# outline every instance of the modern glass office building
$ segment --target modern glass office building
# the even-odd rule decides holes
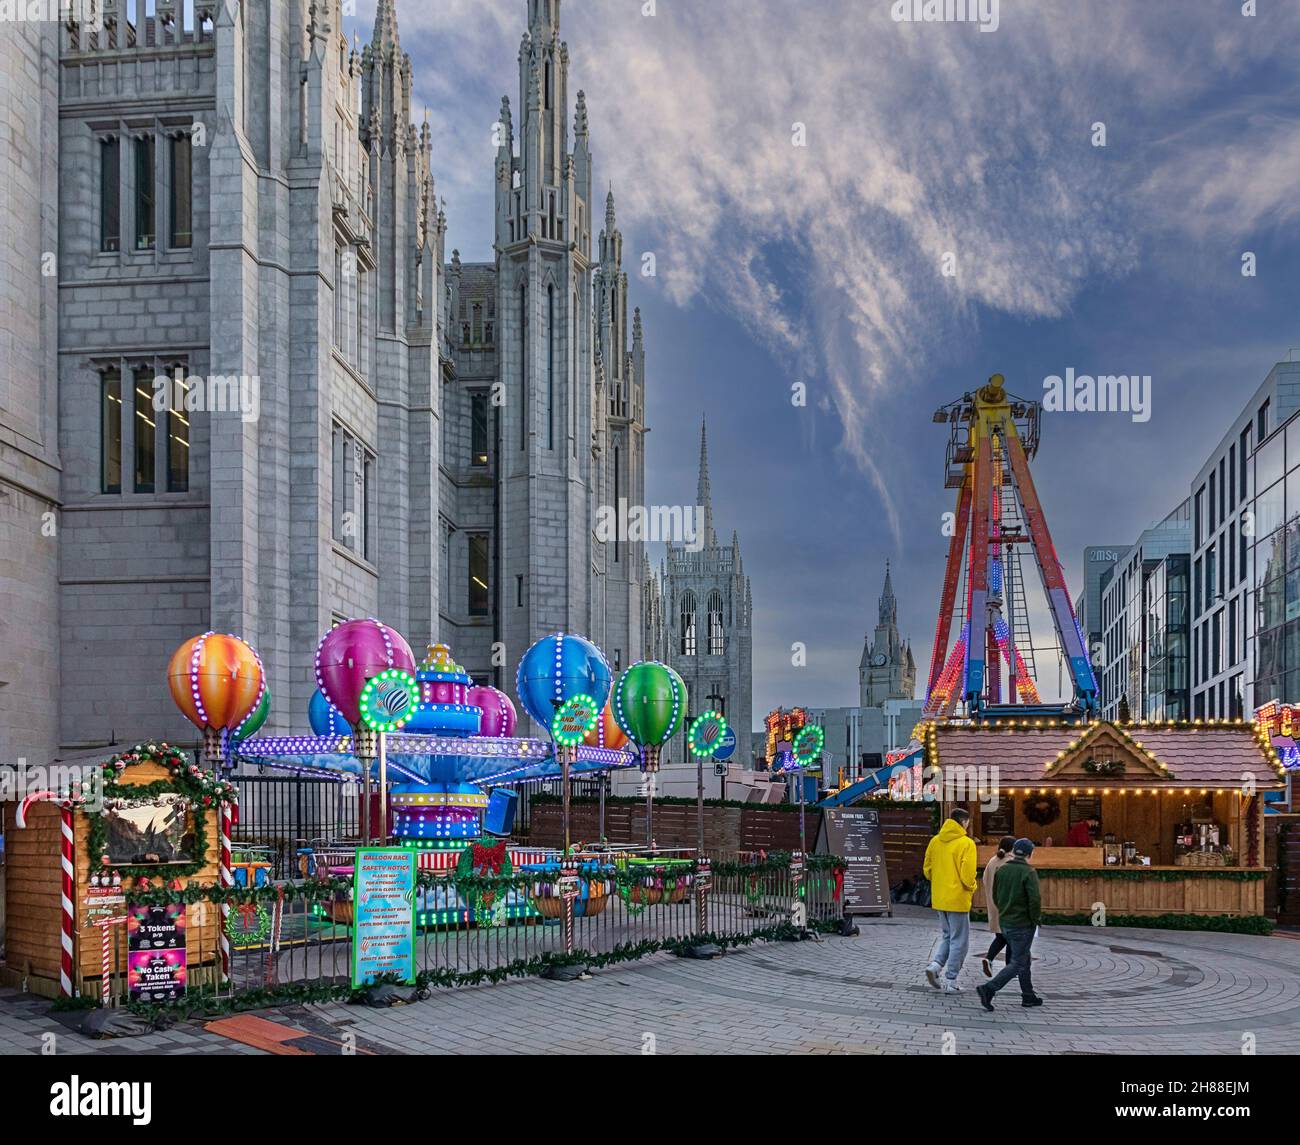
[[[1300,464],[1300,439],[1288,456],[1286,428],[1300,409],[1300,362],[1278,362],[1251,397],[1193,481],[1192,622],[1192,716],[1206,719],[1246,716],[1267,699],[1294,697],[1296,688],[1288,688],[1288,670],[1298,673],[1292,683],[1300,684],[1300,647],[1287,659],[1285,647],[1286,597],[1285,573],[1286,469]],[[1298,486],[1289,512],[1300,513],[1300,490]]]
[[[1190,557],[1185,554],[1174,554],[1153,563],[1145,578],[1144,718],[1151,720],[1179,720],[1188,718],[1190,713]]]
[[[1253,670],[1252,700],[1255,707],[1272,699],[1293,702],[1300,698],[1300,412],[1264,439],[1251,457],[1256,493],[1251,503],[1255,533],[1251,557],[1251,633],[1247,651]]]
[[[1125,700],[1132,719],[1164,719],[1187,718],[1190,698],[1187,653],[1190,638],[1187,607],[1189,555],[1191,547],[1191,501],[1185,500],[1156,525],[1144,531],[1134,545],[1122,551],[1100,582],[1100,608],[1103,660],[1098,670],[1103,718],[1118,719]]]

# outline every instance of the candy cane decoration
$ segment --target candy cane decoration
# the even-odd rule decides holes
[[[30,808],[34,803],[45,801],[57,801],[58,797],[55,792],[46,790],[30,794],[22,800],[16,812],[15,823],[17,828],[22,829],[27,826],[27,819]]]
[[[73,821],[71,807],[66,804],[60,807],[61,827],[61,867],[62,875],[61,898],[62,915],[61,920],[61,944],[60,993],[62,997],[73,997],[73,956],[74,904],[73,900],[75,881]]]
[[[266,957],[265,972],[265,981],[268,986],[273,984],[274,957],[278,949],[281,940],[284,896],[284,889],[281,885],[273,907],[272,918],[272,929]]]
[[[231,814],[229,802],[222,802],[219,810],[220,834],[220,848],[219,879],[221,888],[230,888],[234,882],[231,867]],[[223,899],[220,908],[220,933],[219,937],[222,969],[223,975],[229,980],[231,960],[231,949],[227,926],[230,909],[228,902]]]
[[[74,906],[75,871],[74,860],[75,854],[71,803],[62,802],[60,806],[61,828],[61,932],[60,995],[67,998],[73,996]],[[55,792],[46,790],[29,794],[20,803],[15,816],[16,828],[26,828],[31,806],[38,802],[57,802],[61,799]]]

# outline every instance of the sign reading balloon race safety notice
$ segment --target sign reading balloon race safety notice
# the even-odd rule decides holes
[[[400,848],[360,848],[356,853],[353,890],[354,920],[352,963],[352,986],[363,986],[382,976],[395,976],[398,981],[410,984],[415,980],[415,922],[414,901],[416,877],[416,851]]]

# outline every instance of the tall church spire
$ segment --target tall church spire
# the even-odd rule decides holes
[[[529,30],[535,39],[540,35],[548,40],[558,32],[560,19],[560,0],[529,0]]]
[[[697,505],[703,513],[703,538],[705,546],[712,547],[716,544],[716,537],[714,533],[708,463],[706,422],[702,417],[699,471],[697,490]]]
[[[896,601],[893,593],[889,562],[887,560],[885,579],[882,593],[879,599],[879,623],[883,625],[893,625],[896,621]]]
[[[378,0],[373,31],[373,41],[377,47],[400,55],[401,51],[394,0]]]

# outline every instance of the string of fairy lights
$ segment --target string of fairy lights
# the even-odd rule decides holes
[[[1167,795],[1222,794],[1233,791],[1242,798],[1245,781],[1240,787],[1178,784],[1178,777],[1138,735],[1177,730],[1203,734],[1216,732],[1241,733],[1249,728],[1256,747],[1278,780],[1286,780],[1286,771],[1266,729],[1258,723],[1239,718],[1197,719],[1181,721],[1131,721],[1126,724],[1105,721],[1088,724],[1050,759],[1043,762],[1043,779],[1053,778],[1091,741],[1098,739],[1105,728],[1114,731],[1133,753],[1150,764],[1153,784],[1130,785],[1048,786],[1026,783],[1021,790],[1024,795],[1103,794],[1159,795],[1163,790]],[[928,762],[940,767],[939,731],[984,735],[1008,734],[1080,727],[1068,720],[1023,719],[992,720],[976,724],[925,720],[914,729],[914,736],[924,744]],[[1007,787],[1005,793],[1014,797],[1017,787]]]

